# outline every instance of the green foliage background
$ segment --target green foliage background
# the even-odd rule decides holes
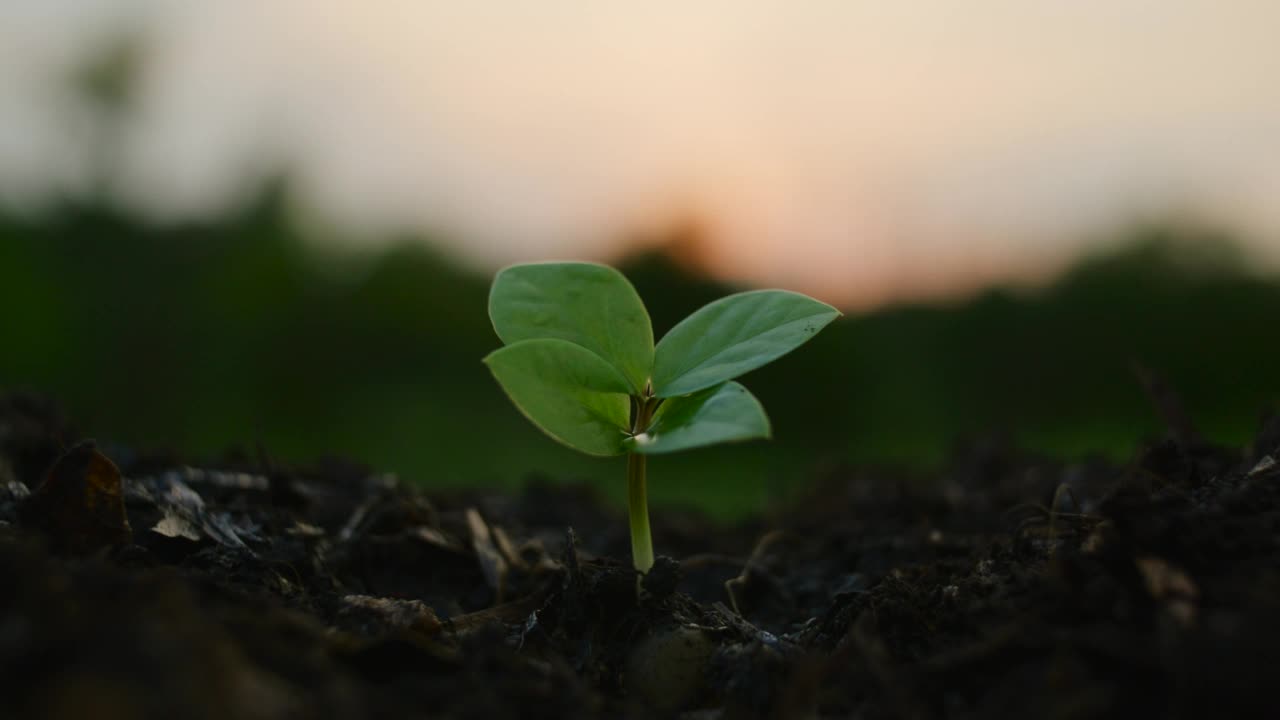
[[[584,458],[542,436],[512,408],[479,359],[499,345],[485,315],[489,277],[444,261],[417,237],[378,251],[306,242],[290,217],[282,188],[274,188],[239,213],[206,224],[155,227],[101,202],[65,202],[37,216],[0,215],[0,389],[31,388],[54,395],[87,432],[107,441],[205,456],[260,443],[275,458],[300,461],[337,453],[434,486],[515,485],[532,473],[589,481],[614,498],[623,495],[623,461]],[[896,461],[918,466],[942,461],[958,439],[999,436],[1058,455],[1124,454],[1162,430],[1130,368],[1134,359],[1159,372],[1181,394],[1192,417],[1211,440],[1245,443],[1264,412],[1280,401],[1279,282],[1251,270],[1225,238],[1199,232],[1148,228],[1135,230],[1119,250],[1086,258],[1051,285],[1036,291],[992,290],[956,303],[903,306],[839,320],[802,349],[746,377],[774,421],[775,441],[697,451],[652,461],[650,489],[655,502],[694,502],[726,516],[760,509],[831,461]],[[700,305],[734,290],[691,277],[661,254],[648,254],[622,264],[652,313],[656,337]]]

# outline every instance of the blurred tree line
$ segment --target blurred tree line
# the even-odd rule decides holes
[[[29,388],[55,396],[88,433],[128,446],[167,447],[195,456],[260,445],[281,461],[342,454],[429,485],[514,484],[531,472],[600,480],[605,492],[620,497],[620,468],[564,450],[532,429],[510,406],[479,361],[497,343],[486,316],[488,279],[435,254],[429,237],[406,238],[384,250],[306,242],[289,212],[286,185],[278,182],[241,211],[207,223],[154,226],[106,202],[72,199],[36,216],[0,213],[0,389]],[[886,460],[924,466],[942,460],[958,439],[999,437],[1058,455],[1123,454],[1164,430],[1132,369],[1135,362],[1152,369],[1180,394],[1189,414],[1209,439],[1231,443],[1247,442],[1262,413],[1280,402],[1279,281],[1252,271],[1227,238],[1204,232],[1154,227],[1134,231],[1118,249],[1085,258],[1049,286],[1034,290],[993,289],[960,301],[894,307],[840,320],[803,349],[745,379],[771,412],[777,438],[771,443],[707,450],[654,463],[654,499],[709,504],[726,515],[759,508],[822,462]],[[651,309],[657,336],[700,305],[733,290],[697,277],[661,252],[634,256],[621,265]]]

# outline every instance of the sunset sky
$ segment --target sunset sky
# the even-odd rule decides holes
[[[283,167],[296,171],[301,204],[312,217],[366,239],[402,229],[442,230],[463,258],[480,267],[551,257],[611,258],[630,237],[688,221],[705,228],[713,269],[729,278],[804,289],[853,307],[1045,275],[1109,233],[1139,220],[1187,218],[1240,232],[1273,268],[1280,257],[1280,4],[1271,0],[1119,0],[1073,3],[1019,0],[856,2],[850,0],[591,3],[552,0],[487,2],[258,0],[5,0],[0,5],[0,202],[23,209],[85,182],[97,132],[66,79],[121,33],[136,32],[146,51],[138,101],[122,130],[117,191],[129,202],[163,219],[215,213],[243,199],[257,177]]]

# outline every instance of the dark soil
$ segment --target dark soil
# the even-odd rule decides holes
[[[343,461],[283,469],[254,454],[191,467],[179,459],[81,443],[55,410],[29,397],[0,398],[0,716],[8,718],[360,718],[457,717],[917,718],[1276,717],[1280,652],[1280,422],[1272,422],[1245,451],[1174,442],[1154,443],[1127,465],[1049,462],[999,445],[970,447],[934,477],[830,467],[800,499],[752,523],[719,529],[696,514],[660,509],[653,516],[657,549],[669,554],[638,588],[629,564],[625,518],[584,488],[534,483],[520,495],[417,492],[411,485]]]

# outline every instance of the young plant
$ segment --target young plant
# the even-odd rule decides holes
[[[483,359],[518,409],[546,434],[570,447],[595,456],[627,455],[628,501],[633,559],[637,571],[646,574],[654,562],[647,507],[646,456],[727,442],[770,437],[770,424],[758,400],[733,378],[759,367],[798,347],[841,314],[835,308],[798,293],[780,290],[759,290],[735,294],[710,303],[675,325],[655,347],[650,318],[637,292],[621,272],[603,265],[576,261],[514,265],[497,273],[489,297],[489,314],[496,333],[505,345]]]

